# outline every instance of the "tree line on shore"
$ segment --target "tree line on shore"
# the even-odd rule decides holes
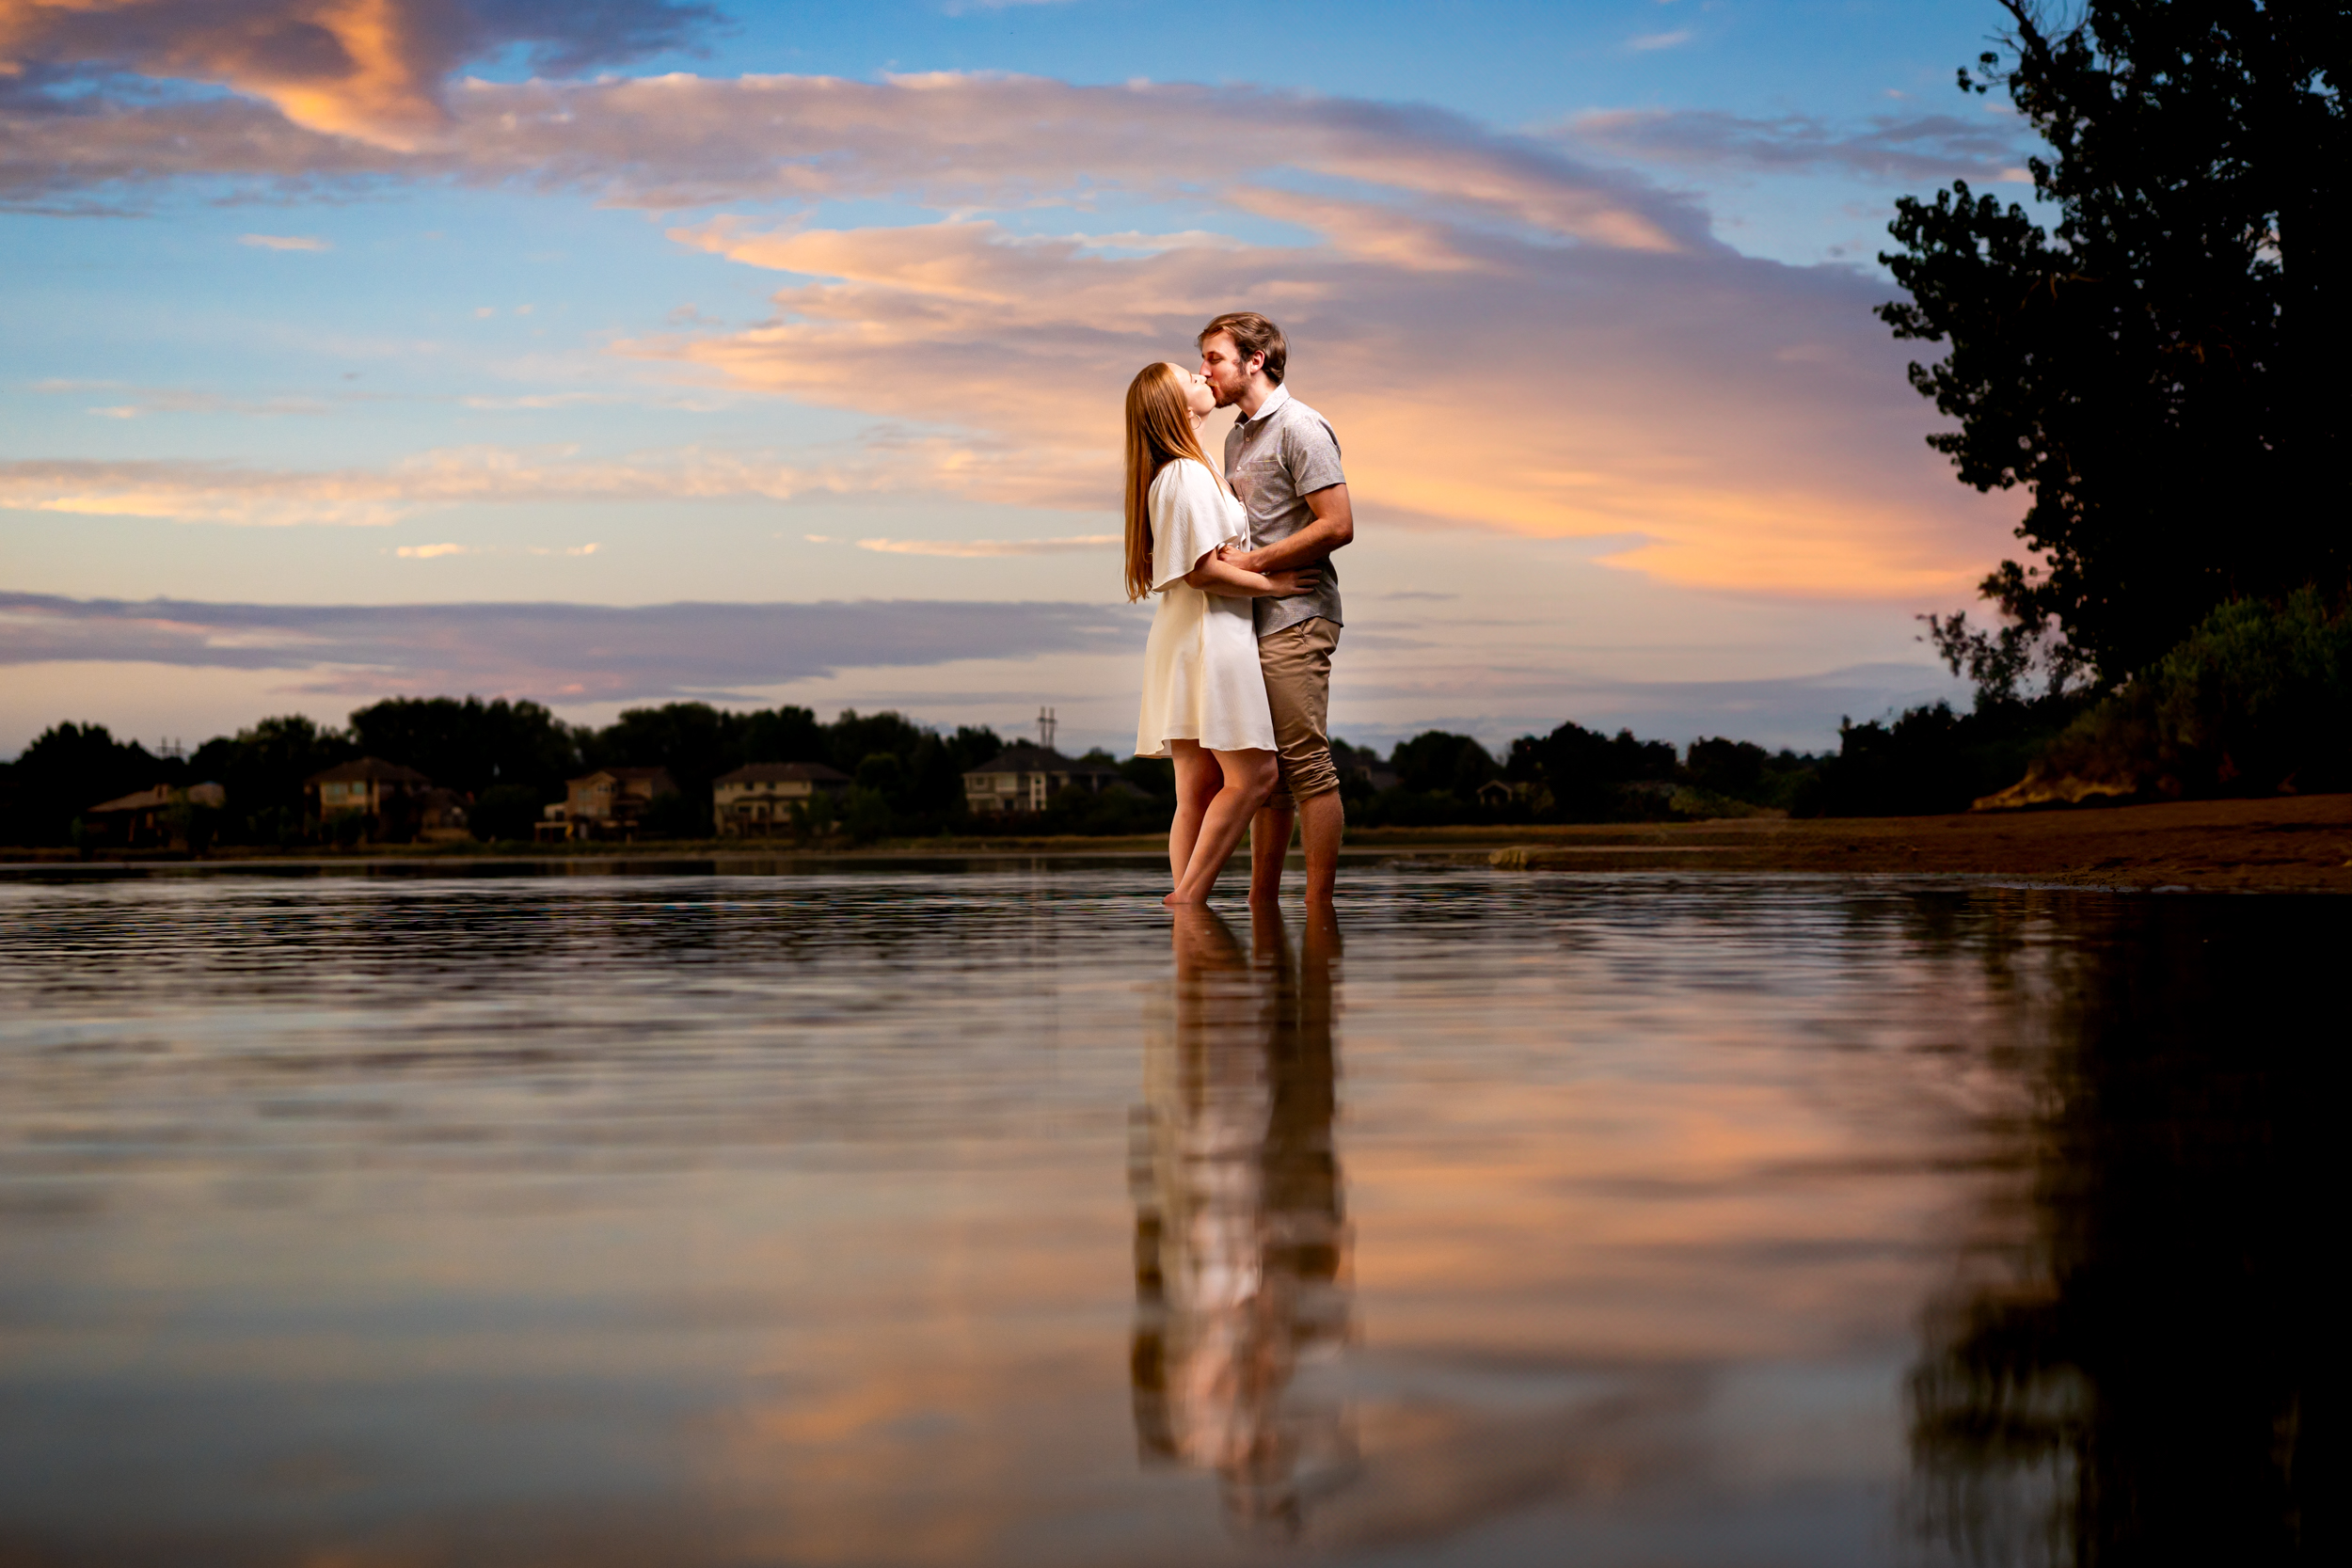
[[[1397,743],[1387,755],[1335,739],[1350,822],[1375,827],[1686,820],[1777,813],[1805,818],[1964,812],[1980,800],[2023,806],[2352,789],[2352,617],[2308,588],[2281,600],[2232,600],[2139,676],[2105,692],[2090,684],[2026,693],[2017,668],[1979,665],[1972,709],[1934,703],[1886,720],[1842,724],[1837,750],[1816,755],[1715,736],[1675,745],[1565,722],[1548,734],[1521,736],[1498,756],[1470,736],[1432,729]],[[484,842],[525,841],[570,779],[607,766],[661,767],[675,784],[641,825],[646,836],[691,840],[711,835],[713,781],[747,763],[823,762],[852,781],[816,826],[853,839],[987,832],[1117,834],[1164,832],[1175,795],[1168,763],[1091,752],[1086,760],[1117,771],[1124,789],[1065,788],[1041,813],[992,818],[967,811],[962,776],[998,756],[1007,742],[989,727],[930,728],[895,712],[843,712],[829,723],[797,705],[740,713],[690,702],[626,711],[606,727],[571,725],[527,699],[390,699],[356,710],[340,729],[298,716],[273,718],[180,755],[159,755],[96,724],[57,723],[0,769],[0,842],[38,847],[83,843],[90,806],[154,785],[221,784],[221,807],[183,806],[188,842],[292,847],[332,839],[304,795],[305,779],[368,755],[411,768],[467,798],[469,827]]]
[[[855,839],[998,832],[1101,834],[1164,832],[1175,802],[1169,763],[1091,752],[1085,760],[1115,771],[1126,788],[1065,788],[1040,812],[993,819],[967,811],[962,775],[996,758],[1008,742],[983,725],[937,730],[893,712],[844,712],[828,723],[803,706],[735,712],[694,702],[628,710],[605,727],[571,725],[527,699],[388,699],[354,711],[341,729],[297,716],[271,718],[179,754],[159,754],[94,724],[56,723],[0,771],[0,840],[39,847],[83,843],[91,806],[157,785],[221,784],[221,806],[188,808],[191,843],[289,847],[332,840],[304,781],[340,764],[369,756],[412,768],[467,798],[469,827],[484,842],[525,841],[569,780],[604,767],[660,767],[675,784],[641,824],[646,836],[691,840],[711,834],[714,781],[747,763],[828,764],[851,781],[816,826]],[[1839,761],[1721,738],[1699,738],[1684,749],[1621,731],[1614,737],[1571,723],[1515,741],[1500,758],[1471,736],[1433,730],[1396,744],[1388,755],[1335,740],[1352,820],[1367,826],[1639,820],[1818,809]]]

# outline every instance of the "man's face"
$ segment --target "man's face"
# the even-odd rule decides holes
[[[1248,388],[1250,372],[1261,361],[1255,356],[1246,358],[1241,356],[1230,334],[1219,332],[1204,340],[1200,344],[1201,357],[1200,372],[1215,393],[1216,405],[1222,407],[1234,404]]]

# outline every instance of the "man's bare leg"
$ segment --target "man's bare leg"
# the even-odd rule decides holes
[[[1254,908],[1271,906],[1279,900],[1282,875],[1295,819],[1288,795],[1277,795],[1276,801],[1261,808],[1252,819],[1250,832],[1252,852],[1249,905]]]
[[[1309,908],[1328,907],[1334,896],[1338,856],[1344,832],[1344,807],[1340,790],[1330,789],[1310,798],[1298,807],[1306,865],[1306,896]]]

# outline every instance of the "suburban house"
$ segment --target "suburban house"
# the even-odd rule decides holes
[[[426,842],[453,842],[469,840],[473,836],[469,824],[469,809],[472,801],[467,794],[453,789],[434,787],[423,792],[420,801],[419,836]]]
[[[1001,815],[1042,812],[1053,795],[1073,784],[1096,793],[1122,781],[1115,768],[1103,764],[1071,759],[1048,747],[1025,743],[1014,745],[989,763],[963,774],[966,806],[975,815]]]
[[[199,806],[218,809],[225,805],[225,790],[217,783],[203,783],[183,789],[162,784],[92,806],[82,815],[95,841],[114,847],[187,847],[187,818],[183,808]]]
[[[365,837],[373,842],[405,841],[414,837],[421,827],[425,796],[432,787],[429,778],[415,769],[372,757],[366,757],[315,773],[303,783],[309,815],[326,828],[356,815],[363,821]]]
[[[539,836],[575,839],[630,838],[656,797],[675,792],[676,785],[665,768],[658,767],[617,767],[597,769],[588,775],[568,781],[560,818],[552,806],[539,828]],[[561,823],[561,832],[548,832],[548,826]]]
[[[763,836],[792,828],[795,805],[804,808],[817,795],[836,796],[852,782],[841,771],[820,763],[760,763],[739,768],[714,781],[714,814],[717,832],[722,836]]]

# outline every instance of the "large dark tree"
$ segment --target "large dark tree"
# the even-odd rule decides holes
[[[1490,755],[1473,737],[1432,730],[1397,743],[1390,759],[1403,787],[1417,792],[1446,792],[1464,801],[1473,800],[1480,786],[1501,771]]]
[[[44,845],[66,843],[72,821],[95,804],[161,784],[187,783],[185,764],[153,756],[135,741],[117,741],[103,725],[62,722],[42,733],[7,770],[4,782],[11,809],[6,831],[12,842]]]
[[[1677,767],[1677,748],[1664,741],[1641,741],[1624,728],[1613,738],[1570,721],[1563,723],[1547,736],[1523,736],[1513,743],[1504,775],[1514,781],[1540,786],[1551,796],[1550,816],[1566,821],[1607,821],[1625,814],[1629,806],[1621,786],[1629,784],[1673,780]]]
[[[2070,23],[2028,0],[2002,0],[2015,29],[1961,85],[1978,94],[2001,85],[2050,150],[2029,162],[2038,195],[2058,211],[2054,229],[1959,182],[1931,200],[1904,198],[1891,230],[1902,248],[1881,258],[1910,295],[1881,309],[1899,338],[1949,344],[1942,361],[1912,367],[1913,383],[1961,428],[1930,438],[1979,490],[2025,485],[2033,499],[2017,531],[2038,560],[2004,562],[1982,590],[2029,632],[2051,627],[2109,681],[2147,665],[2224,599],[2275,594],[2315,580],[2332,594],[2344,589],[2352,495],[2344,451],[2347,384],[2344,190],[2352,157],[2341,91],[2352,59],[2352,8],[2343,0],[2090,0]]]
[[[559,797],[564,780],[580,771],[579,741],[571,730],[537,702],[501,698],[486,702],[471,696],[462,700],[446,697],[384,700],[350,714],[351,735],[361,752],[422,771],[437,785],[477,794],[503,785],[527,787],[543,800]]]

